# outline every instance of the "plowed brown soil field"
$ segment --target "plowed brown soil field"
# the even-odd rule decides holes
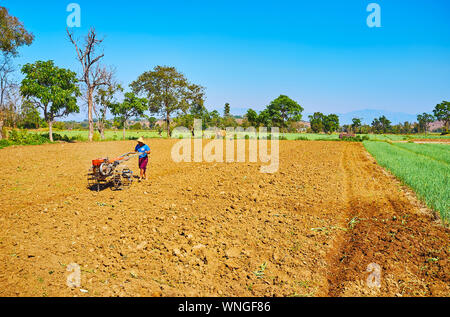
[[[433,218],[432,213],[417,202],[415,197],[375,163],[360,144],[343,142],[280,141],[280,168],[277,174],[261,174],[257,163],[173,163],[169,156],[173,140],[149,140],[153,153],[150,160],[150,181],[134,184],[129,190],[92,192],[86,188],[86,174],[92,159],[125,153],[134,148],[135,142],[78,143],[4,148],[0,152],[1,171],[0,178],[0,296],[450,296],[449,230]],[[69,263],[81,265],[81,288],[69,288],[66,284]],[[369,288],[366,281],[369,275],[367,268],[373,262],[381,267],[380,288]],[[132,161],[128,165],[136,172],[138,162]]]

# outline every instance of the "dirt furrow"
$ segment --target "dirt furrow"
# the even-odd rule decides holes
[[[449,231],[440,224],[435,222],[431,212],[423,213],[423,207],[417,202],[416,198],[408,199],[404,188],[370,159],[365,156],[362,149],[355,153],[353,148],[352,160],[346,160],[346,172],[351,184],[347,232],[343,234],[343,241],[338,251],[330,261],[330,280],[329,296],[449,296],[448,256]],[[374,279],[367,279],[375,276],[374,268],[379,268],[380,286],[373,284]]]

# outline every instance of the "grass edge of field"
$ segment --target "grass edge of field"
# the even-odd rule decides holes
[[[442,224],[446,227],[450,227],[450,215],[444,211],[437,210],[427,202],[425,197],[417,190],[411,185],[404,181],[401,177],[397,175],[393,169],[388,166],[384,166],[377,158],[375,154],[372,154],[366,146],[367,143],[383,143],[390,144],[390,146],[393,146],[392,142],[386,141],[374,141],[371,140],[362,142],[365,150],[375,161],[377,165],[384,169],[388,174],[393,176],[401,185],[406,187],[413,192],[417,200],[424,204],[428,208],[437,216]]]

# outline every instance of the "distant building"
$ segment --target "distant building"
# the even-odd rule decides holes
[[[235,120],[238,125],[242,125],[244,121],[244,119],[238,118],[240,119],[235,119]]]
[[[303,127],[310,128],[311,128],[311,126],[310,122],[306,121],[300,121],[299,123],[303,124],[305,126]]]
[[[307,132],[308,129],[312,127],[311,126],[310,122],[304,121],[299,121],[295,123],[295,127],[297,131],[298,132],[302,133],[303,132]]]

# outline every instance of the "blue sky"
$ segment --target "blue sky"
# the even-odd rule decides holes
[[[105,64],[116,67],[118,80],[126,86],[143,72],[150,70],[157,65],[174,66],[193,82],[206,87],[207,109],[223,111],[223,105],[229,101],[233,112],[239,113],[245,108],[262,109],[280,94],[285,94],[298,101],[305,109],[305,113],[320,111],[327,113],[341,113],[364,109],[376,109],[414,114],[432,110],[437,103],[450,98],[450,0],[398,0],[250,1],[202,1],[191,0],[177,1],[80,1],[29,1],[3,0],[1,5],[8,8],[11,14],[17,16],[37,38],[32,45],[21,49],[21,56],[15,61],[18,66],[38,60],[54,60],[57,65],[79,71],[74,50],[65,33],[68,3],[75,2],[81,6],[82,27],[73,31],[80,39],[92,25],[104,39]],[[369,28],[366,23],[367,16],[366,7],[371,1],[381,5],[381,28]],[[86,116],[84,111],[79,115],[70,118],[82,119]]]

